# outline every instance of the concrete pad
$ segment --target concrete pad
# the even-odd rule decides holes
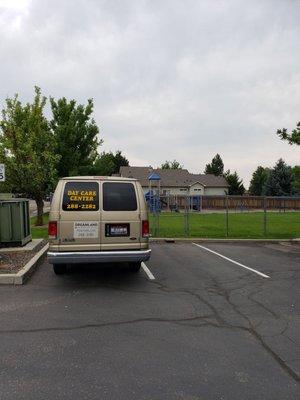
[[[4,247],[0,249],[0,253],[13,252],[27,251],[31,251],[35,249],[43,240],[44,239],[32,239],[32,241],[27,243],[25,246],[9,247]]]

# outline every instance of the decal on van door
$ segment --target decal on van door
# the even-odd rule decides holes
[[[99,210],[99,186],[97,182],[85,182],[75,181],[73,182],[67,182],[64,189],[62,209],[65,211],[95,211]]]
[[[88,238],[88,239],[93,238],[98,238],[98,233],[99,229],[98,228],[99,226],[98,221],[77,221],[75,222],[74,223],[74,237],[75,239]]]

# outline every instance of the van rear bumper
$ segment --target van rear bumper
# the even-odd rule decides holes
[[[151,252],[151,248],[146,250],[118,251],[95,251],[73,252],[58,252],[48,251],[47,255],[48,257],[48,262],[51,264],[63,264],[96,263],[123,262],[139,262],[146,261],[150,258]]]

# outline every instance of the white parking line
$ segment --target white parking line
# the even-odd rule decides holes
[[[144,271],[150,280],[155,280],[155,277],[154,276],[144,262],[142,262],[141,265]]]
[[[265,278],[270,278],[269,276],[264,274],[257,270],[246,266],[245,265],[238,262],[223,255],[212,250],[208,248],[203,246],[196,243],[193,243],[194,245],[199,247],[218,256],[239,266],[246,269],[251,271]]]

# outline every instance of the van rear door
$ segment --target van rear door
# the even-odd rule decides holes
[[[99,182],[91,180],[76,180],[72,181],[66,181],[63,188],[58,227],[59,245],[60,251],[83,251],[87,250],[94,251],[100,251],[100,223],[99,200]]]
[[[135,182],[114,181],[110,182],[102,182],[102,196],[101,239],[101,251],[118,250],[127,250],[140,249],[141,245],[141,229],[140,208],[136,184]]]

